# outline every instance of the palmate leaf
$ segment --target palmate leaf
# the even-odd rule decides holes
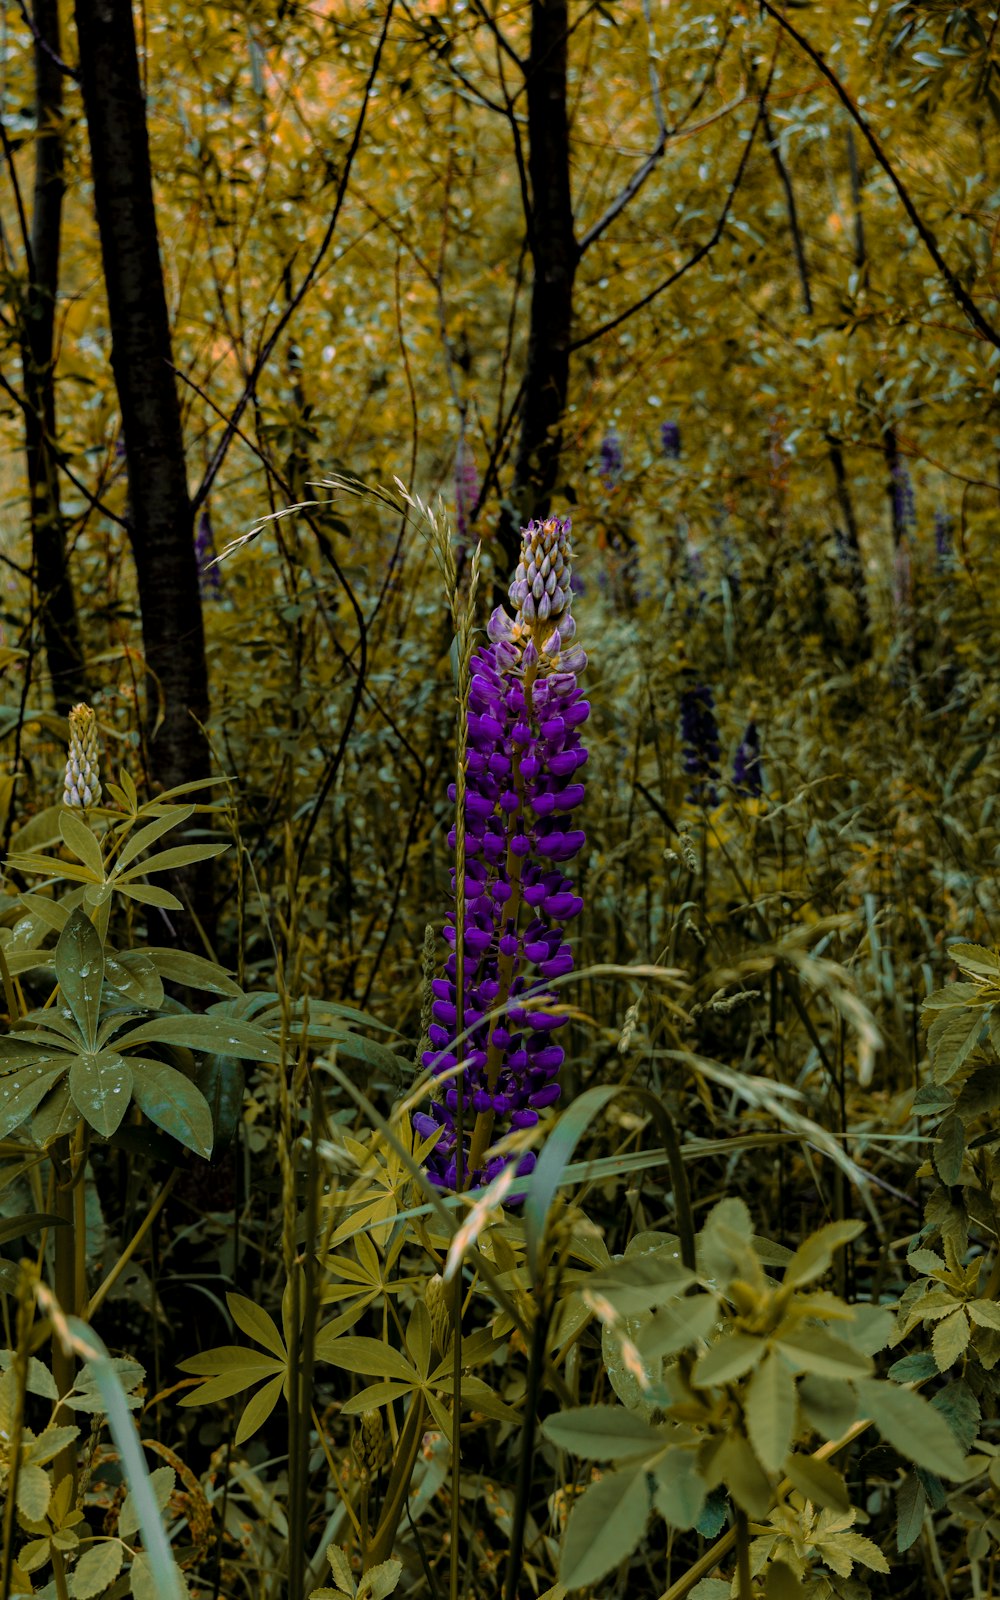
[[[213,1147],[213,1127],[211,1110],[199,1088],[178,1070],[156,1059],[130,1057],[133,1078],[132,1091],[135,1102],[149,1120],[206,1161],[211,1155]]]
[[[89,1050],[95,1049],[105,966],[104,947],[99,934],[83,910],[78,907],[70,916],[56,946],[55,969],[62,997],[72,1012]]]
[[[76,1057],[70,1068],[69,1085],[73,1101],[87,1122],[103,1137],[108,1138],[116,1131],[126,1112],[133,1090],[133,1072],[127,1061],[114,1050],[105,1049]]]
[[[72,1058],[67,1054],[63,1062],[53,1067],[46,1061],[24,1067],[13,1077],[6,1078],[0,1085],[0,1138],[4,1138],[26,1121],[48,1092],[67,1073]]]
[[[197,1051],[277,1064],[280,1060],[280,1050],[263,1031],[251,1023],[209,1014],[201,1015],[188,1014],[156,1017],[140,1024],[116,1038],[116,1047],[123,1051],[141,1044],[158,1043],[181,1046]]]

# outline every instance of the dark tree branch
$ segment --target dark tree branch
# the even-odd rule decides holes
[[[791,179],[781,154],[779,141],[774,133],[765,105],[762,115],[762,127],[767,144],[784,191],[796,262],[802,292],[804,313],[808,316],[813,316],[813,304],[807,264]]]
[[[633,304],[592,331],[574,340],[570,346],[571,353],[592,343],[618,327],[648,305],[707,256],[721,240],[733,202],[743,179],[757,131],[761,123],[766,95],[766,88],[759,100],[757,113],[729,188],[724,206],[712,234],[682,265]]]
[[[1000,348],[1000,332],[992,326],[946,262],[933,234],[921,217],[905,185],[886,155],[877,137],[840,80],[827,63],[821,52],[809,43],[770,0],[758,0],[761,6],[801,48],[828,81],[865,139],[896,192],[909,219],[955,299],[976,331],[994,347]]]
[[[196,513],[209,493],[235,435],[235,428],[255,393],[258,381],[279,339],[313,284],[332,241],[346,194],[353,163],[359,147],[365,121],[369,97],[377,76],[394,8],[394,0],[388,0],[373,60],[366,82],[361,106],[339,180],[332,210],[323,238],[297,290],[292,296],[254,361],[242,393],[234,409],[231,421],[214,453],[193,499],[193,508]]]

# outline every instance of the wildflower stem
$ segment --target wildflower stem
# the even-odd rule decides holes
[[[374,1566],[389,1558],[405,1504],[422,1437],[425,1412],[425,1402],[422,1394],[415,1392],[400,1435],[391,1471],[381,1518],[369,1548],[369,1561]]]
[[[750,1560],[750,1546],[748,1521],[746,1512],[739,1508],[736,1512],[736,1535],[738,1590],[739,1600],[753,1600],[753,1589]]]
[[[505,1581],[504,1600],[518,1600],[518,1584],[521,1571],[521,1559],[531,1490],[535,1441],[535,1426],[546,1363],[546,1348],[553,1307],[541,1284],[536,1283],[535,1292],[539,1298],[532,1334],[521,1441],[521,1450]]]

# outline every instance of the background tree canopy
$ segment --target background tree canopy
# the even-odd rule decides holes
[[[893,1595],[993,1593],[996,1556],[997,1231],[998,927],[1000,396],[1000,8],[983,0],[722,0],[247,0],[233,5],[16,0],[0,36],[0,750],[0,947],[15,1111],[0,1107],[0,1271],[16,1427],[51,1398],[52,1454],[24,1458],[22,1495],[4,1521],[3,1594],[152,1594],[146,1527],[135,1563],[72,1544],[78,1477],[65,1397],[86,1356],[53,1346],[54,1390],[25,1388],[46,1292],[150,1374],[142,1437],[190,1462],[191,1523],[164,1478],[153,1485],[193,1593],[303,1597],[332,1570],[337,1594],[622,1595],[861,1600],[891,1557]],[[523,524],[571,517],[574,607],[592,710],[563,1096],[548,1178],[490,1221],[466,1279],[465,1466],[447,1444],[463,1381],[439,1284],[451,1237],[421,1185],[420,1121],[409,1124],[455,847],[449,781],[465,782],[478,642],[518,563]],[[230,1337],[257,1339],[264,1386],[243,1414]],[[92,742],[59,807],[67,733]],[[198,1406],[181,1413],[169,1398],[182,1359]],[[105,809],[80,798],[99,748]],[[44,1019],[58,990],[69,1003],[59,1041]],[[14,1267],[34,1253],[40,1299]]]

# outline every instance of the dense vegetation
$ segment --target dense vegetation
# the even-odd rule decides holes
[[[989,1596],[999,1589],[1000,1129],[1000,717],[997,230],[1000,9],[981,0],[815,4],[624,0],[245,0],[232,6],[28,0],[5,8],[2,54],[0,909],[0,1595],[498,1600],[812,1600]]]

